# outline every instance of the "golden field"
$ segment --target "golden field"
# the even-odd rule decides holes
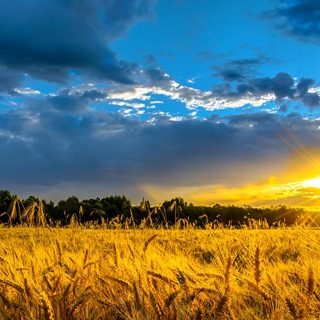
[[[78,225],[72,228],[47,228],[7,227],[0,228],[0,319],[115,319],[119,320],[168,319],[233,319],[240,320],[320,319],[320,230],[306,227],[280,228],[261,228],[259,224],[239,229],[230,229],[217,226],[201,230],[187,227],[183,229],[130,229],[85,228]]]

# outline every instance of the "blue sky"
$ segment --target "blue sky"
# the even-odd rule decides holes
[[[84,198],[124,193],[136,204],[144,197],[155,203],[180,195],[190,202],[207,204],[219,202],[261,205],[282,203],[299,204],[315,201],[317,194],[302,187],[288,187],[319,175],[317,161],[320,148],[319,130],[320,126],[320,63],[320,2],[310,0],[284,1],[161,0],[26,0],[0,0],[0,187],[25,197],[30,194],[54,201],[73,195]],[[259,196],[251,190],[261,190]]]

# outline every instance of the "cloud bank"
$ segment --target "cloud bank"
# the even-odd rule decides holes
[[[191,186],[217,183],[236,186],[250,181],[264,178],[283,165],[287,155],[292,151],[279,137],[277,133],[287,134],[284,127],[301,140],[306,145],[319,145],[319,120],[306,120],[295,114],[284,116],[262,113],[247,115],[238,115],[222,118],[214,116],[206,120],[187,120],[176,122],[163,120],[155,125],[138,119],[129,119],[119,114],[93,111],[88,107],[89,101],[101,98],[101,94],[93,91],[73,98],[59,97],[49,97],[45,100],[30,99],[28,107],[16,109],[0,116],[0,143],[1,161],[0,174],[2,181],[16,188],[20,185],[21,190],[31,183],[49,190],[64,184],[73,185],[75,195],[84,186],[111,187],[126,190],[130,187],[138,189],[141,185],[154,184],[165,186]],[[65,106],[70,104],[72,112],[66,112],[66,106],[61,108],[61,98]]]
[[[1,86],[4,82],[0,77],[0,85],[3,90],[12,90],[19,83],[19,79],[26,73],[35,78],[48,81],[64,83],[71,77],[71,72],[79,72],[92,78],[100,79],[122,83],[134,83],[133,76],[137,64],[123,61],[118,59],[115,52],[110,49],[109,44],[117,38],[125,35],[128,29],[143,19],[151,19],[154,0],[116,1],[99,0],[87,1],[46,1],[34,0],[23,2],[15,0],[2,0],[1,4],[0,21],[0,68],[5,71],[6,87]]]
[[[275,19],[273,18],[278,18],[277,22],[275,25],[276,29],[282,30],[291,36],[303,41],[312,42],[316,44],[320,44],[320,28],[319,24],[320,14],[320,4],[318,1],[310,0],[301,0],[293,1],[285,0],[280,2],[280,4],[276,10],[269,11],[264,13],[264,17]]]

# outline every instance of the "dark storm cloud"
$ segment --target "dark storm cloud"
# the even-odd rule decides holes
[[[308,106],[312,108],[317,106],[320,105],[320,98],[318,94],[316,93],[312,93],[308,92],[309,90],[315,82],[313,79],[311,79],[301,78],[297,86],[297,91],[302,101]]]
[[[115,162],[120,161],[115,165],[119,166],[122,155],[121,148],[117,143],[122,143],[121,132],[125,130],[129,136],[132,125],[136,130],[139,125],[116,114],[94,113],[88,110],[76,115],[58,109],[53,107],[51,101],[29,101],[34,105],[30,108],[18,109],[0,117],[0,137],[2,141],[0,148],[2,156],[0,163],[5,166],[1,170],[1,182],[10,181],[14,183],[52,185],[66,181],[89,181],[94,182],[94,178],[100,180],[102,172],[116,170],[113,166],[105,166],[104,162],[108,161]],[[9,170],[6,174],[4,168]],[[80,172],[83,177],[80,179]]]
[[[166,82],[170,81],[171,78],[165,73],[165,71],[159,68],[148,68],[144,70],[144,73],[146,76],[150,81],[150,82],[155,84],[156,83]]]
[[[288,99],[294,101],[300,101],[310,108],[320,107],[320,98],[317,92],[310,92],[312,86],[315,82],[313,79],[301,78],[297,84],[295,84],[294,80],[288,73],[280,72],[275,77],[251,78],[244,81],[242,78],[236,79],[239,83],[234,88],[228,83],[218,85],[213,87],[212,90],[213,94],[228,99],[228,98],[237,99],[249,95],[257,97],[267,94],[274,94],[276,98],[279,102]]]
[[[80,112],[86,109],[90,102],[96,102],[105,98],[106,98],[106,94],[96,90],[92,90],[83,92],[77,92],[72,94],[68,89],[60,91],[59,95],[53,96],[49,96],[47,100],[54,108],[66,111],[67,112]]]
[[[215,77],[221,77],[225,81],[229,82],[236,81],[243,81],[251,77],[256,74],[256,70],[259,66],[264,64],[268,62],[276,62],[275,60],[268,57],[262,56],[257,57],[259,58],[253,58],[237,59],[229,61],[221,66],[222,65],[216,65],[212,66],[212,69],[216,70],[218,74],[214,74]]]
[[[305,143],[319,144],[318,129],[320,122],[303,120],[297,115],[285,117],[263,113],[259,114],[236,116],[225,118],[213,117],[209,120],[172,122],[164,119],[156,125],[137,120],[131,120],[118,114],[92,111],[87,105],[105,97],[103,93],[93,90],[86,92],[63,91],[57,96],[40,100],[30,99],[24,108],[16,109],[0,116],[0,170],[1,182],[5,185],[9,182],[13,184],[58,186],[62,184],[74,183],[81,188],[92,185],[103,185],[123,187],[150,183],[168,185],[201,185],[218,182],[233,181],[235,176],[230,172],[236,172],[239,164],[248,168],[248,172],[252,172],[252,166],[258,163],[260,167],[266,161],[279,160],[289,150],[274,132],[282,132],[284,125]],[[243,182],[243,172],[239,172],[238,183]],[[64,112],[69,108],[76,108],[76,112]]]
[[[313,79],[311,79],[301,78],[297,86],[297,90],[300,95],[302,96],[308,93],[309,90],[315,82]]]
[[[225,70],[222,70],[219,75],[220,75],[222,79],[229,82],[236,81],[241,81],[245,79],[245,77],[239,72],[235,70],[229,69]]]
[[[265,12],[264,16],[268,18],[282,18],[282,21],[279,21],[276,26],[278,29],[282,29],[286,31],[289,35],[295,36],[302,40],[307,41],[314,41],[320,44],[320,2],[313,0],[302,0],[292,1],[286,0],[281,2],[281,6],[277,10],[270,12]]]
[[[293,98],[295,91],[293,87],[294,83],[293,78],[289,74],[285,73],[278,73],[274,78],[266,77],[262,78],[258,78],[248,79],[245,83],[241,83],[237,85],[235,90],[233,91],[232,87],[228,84],[216,86],[212,87],[215,93],[219,93],[223,96],[228,97],[226,96],[240,97],[247,94],[253,94],[257,96],[269,93],[274,93],[277,99],[289,98]]]
[[[270,77],[253,79],[249,80],[249,85],[255,90],[259,92],[274,93],[278,99],[289,98],[293,98],[295,91],[293,88],[294,82],[293,78],[287,73],[282,72],[277,74],[274,78],[268,78]]]
[[[301,99],[305,105],[309,106],[312,110],[314,107],[318,107],[320,104],[320,98],[318,94],[316,93],[306,93],[305,95],[301,97]]]
[[[15,94],[14,89],[22,84],[23,77],[24,76],[19,73],[14,71],[9,70],[5,67],[4,66],[0,67],[0,95],[2,91],[3,92],[6,92],[11,94]]]
[[[13,72],[28,73],[34,77],[50,81],[63,82],[71,71],[79,71],[86,74],[90,74],[102,79],[125,83],[132,83],[131,72],[135,69],[135,65],[117,59],[116,54],[109,49],[108,44],[116,38],[124,35],[129,27],[141,20],[151,16],[151,8],[155,1],[151,0],[144,0],[127,1],[121,0],[113,1],[109,0],[77,1],[73,0],[63,1],[48,1],[32,0],[28,1],[8,0],[2,0],[0,15],[0,64]]]

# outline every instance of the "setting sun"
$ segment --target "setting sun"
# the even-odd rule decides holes
[[[301,183],[304,187],[310,187],[319,188],[319,192],[320,190],[320,177],[316,177],[318,178],[310,179],[306,180]]]

